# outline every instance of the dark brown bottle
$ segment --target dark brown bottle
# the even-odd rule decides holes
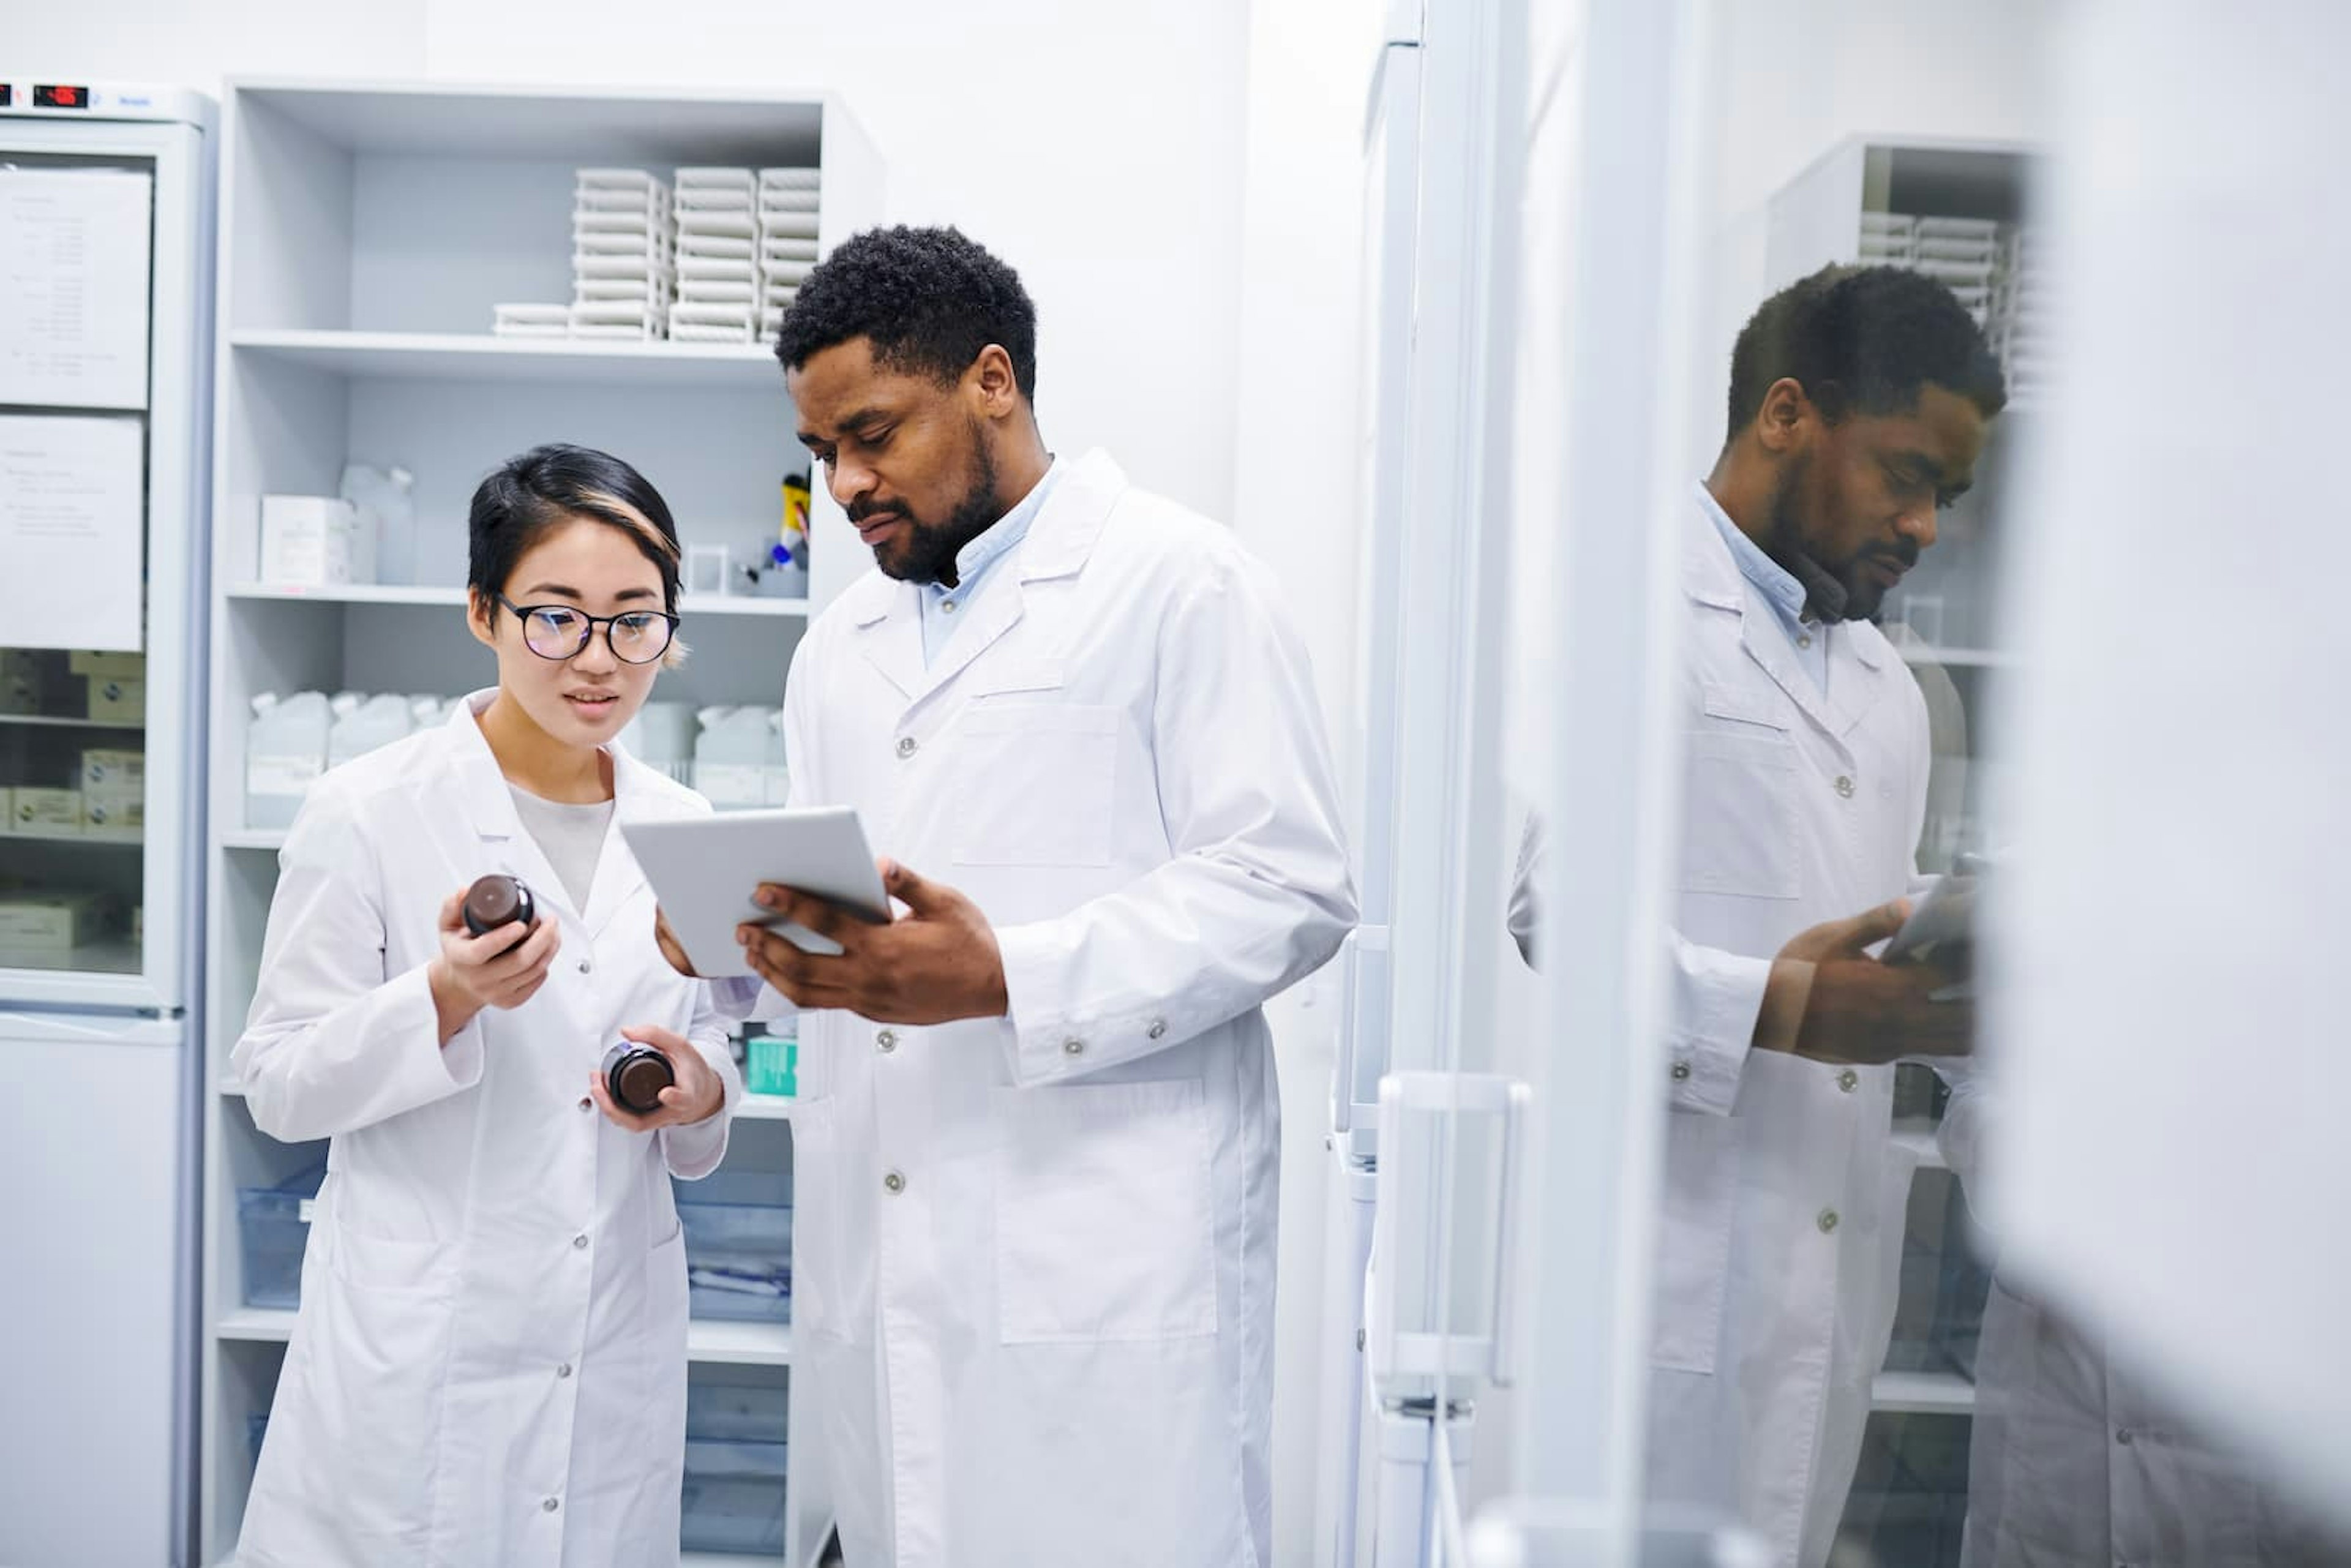
[[[462,904],[462,916],[466,929],[476,937],[511,923],[518,923],[527,927],[535,919],[535,904],[528,887],[518,879],[506,873],[489,873],[479,878],[470,886]]]
[[[622,1039],[610,1047],[601,1065],[606,1087],[615,1103],[642,1116],[661,1110],[660,1092],[675,1082],[674,1071],[666,1057],[653,1049]]]

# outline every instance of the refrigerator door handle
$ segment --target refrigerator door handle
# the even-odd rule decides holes
[[[1429,1394],[1435,1380],[1474,1376],[1504,1386],[1515,1373],[1517,1315],[1510,1301],[1519,1272],[1518,1220],[1528,1152],[1524,1121],[1531,1095],[1525,1082],[1500,1074],[1405,1072],[1384,1076],[1379,1090],[1379,1142],[1383,1156],[1377,1165],[1374,1256],[1367,1305],[1367,1347],[1374,1385],[1389,1400]],[[1403,1326],[1401,1295],[1405,1279],[1426,1280],[1436,1262],[1430,1256],[1436,1228],[1424,1222],[1406,1227],[1407,1191],[1436,1173],[1414,1169],[1404,1126],[1405,1117],[1449,1112],[1499,1120],[1503,1142],[1490,1310],[1485,1335],[1448,1335],[1442,1325],[1411,1330]]]

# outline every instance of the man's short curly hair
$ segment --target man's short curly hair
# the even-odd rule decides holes
[[[860,337],[870,339],[877,363],[900,371],[932,375],[943,384],[952,384],[990,343],[1002,347],[1010,359],[1018,390],[1034,406],[1036,311],[1015,270],[953,227],[897,226],[865,230],[841,244],[804,279],[778,329],[774,351],[787,370],[799,370],[817,352]]]
[[[1987,419],[1996,416],[2007,402],[2003,373],[1980,327],[1947,286],[1906,267],[1828,267],[1782,289],[1761,306],[1738,337],[1732,357],[1728,402],[1729,435],[1734,438],[1758,417],[1770,385],[1783,378],[1794,379],[1832,423],[1854,412],[1880,416],[1914,410],[1923,385],[1931,383],[1970,399]]]

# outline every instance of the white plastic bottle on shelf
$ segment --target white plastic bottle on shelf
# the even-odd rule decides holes
[[[620,735],[620,742],[629,755],[677,781],[693,785],[697,723],[696,711],[689,702],[647,702]]]
[[[699,716],[702,727],[695,746],[695,788],[718,810],[742,810],[767,805],[767,772],[768,762],[768,710],[760,707],[717,707],[704,708]]]
[[[329,731],[327,766],[330,768],[410,735],[413,723],[410,699],[393,693],[355,699],[346,709],[343,695],[337,696],[332,706],[336,716]]]
[[[289,826],[308,789],[325,769],[330,723],[329,698],[322,693],[306,690],[280,700],[275,694],[261,694],[251,700],[254,717],[247,735],[246,764],[246,822],[249,829],[273,829]]]

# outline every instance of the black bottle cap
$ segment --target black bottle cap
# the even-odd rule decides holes
[[[641,1046],[623,1053],[607,1071],[606,1086],[616,1103],[640,1114],[649,1114],[661,1109],[660,1091],[675,1083],[674,1069],[663,1054]]]
[[[463,920],[468,931],[476,937],[510,923],[530,924],[535,915],[534,901],[528,886],[518,879],[504,873],[489,873],[476,880],[468,890],[462,906]]]

